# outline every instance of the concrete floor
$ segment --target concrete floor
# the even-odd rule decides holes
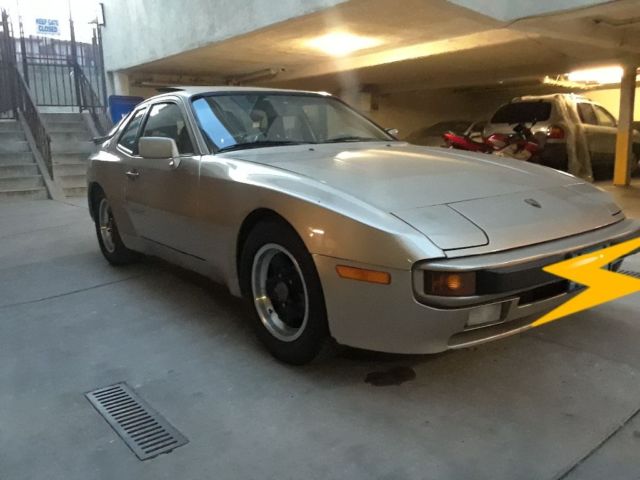
[[[640,323],[638,294],[518,336],[472,349],[431,356],[391,356],[340,348],[331,359],[299,369],[276,363],[254,339],[238,301],[219,286],[153,259],[127,268],[111,268],[100,255],[83,199],[72,205],[47,201],[0,204],[0,478],[13,480],[134,479],[561,479],[640,478]],[[140,462],[85,399],[83,392],[125,380],[191,440],[189,444],[157,459]],[[395,367],[410,367],[417,377],[400,385],[374,386],[364,381],[369,373],[385,371]],[[640,271],[640,260],[634,258],[628,265]]]

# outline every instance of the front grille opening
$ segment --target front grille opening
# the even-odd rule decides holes
[[[522,293],[519,299],[518,306],[526,305],[551,298],[568,292],[569,288],[569,281],[559,281],[550,284],[544,285]]]

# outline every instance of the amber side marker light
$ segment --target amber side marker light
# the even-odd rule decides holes
[[[391,283],[391,275],[386,272],[370,270],[347,266],[339,265],[335,267],[338,275],[342,278],[387,285]]]
[[[475,272],[449,272],[425,271],[425,293],[429,295],[446,296],[473,296],[476,292],[476,276]]]

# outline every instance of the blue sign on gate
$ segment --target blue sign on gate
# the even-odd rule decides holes
[[[36,30],[38,34],[47,35],[60,35],[60,30],[59,21],[56,19],[36,18]]]

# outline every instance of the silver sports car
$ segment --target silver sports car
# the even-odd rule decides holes
[[[254,309],[257,334],[275,357],[294,364],[309,362],[332,337],[338,344],[395,353],[432,353],[481,343],[525,330],[535,320],[571,297],[580,287],[544,272],[541,267],[590,250],[640,236],[640,224],[627,218],[604,192],[570,175],[537,165],[437,148],[419,147],[398,140],[333,96],[320,93],[266,89],[221,87],[217,88],[187,88],[147,99],[104,138],[99,152],[91,157],[88,177],[89,205],[101,250],[110,263],[121,264],[135,260],[139,252],[159,256],[226,284],[233,295],[244,296]]]

